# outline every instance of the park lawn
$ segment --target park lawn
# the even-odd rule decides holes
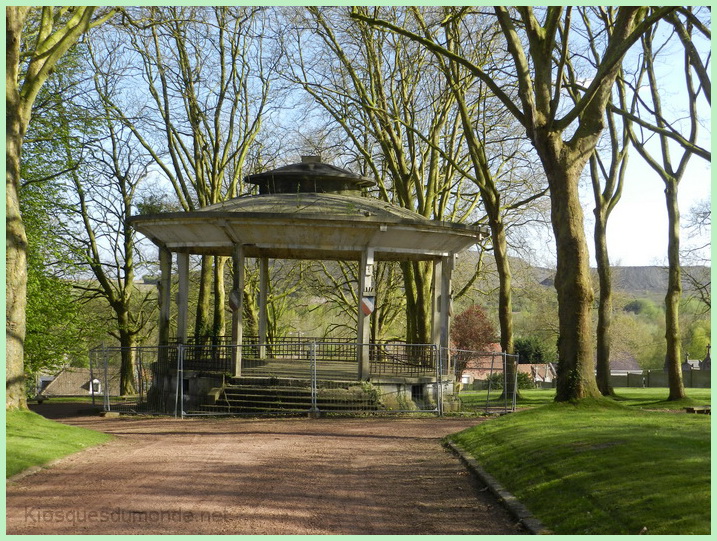
[[[646,407],[627,407],[615,400],[599,399],[568,403],[554,403],[521,411],[495,419],[448,437],[461,446],[523,503],[552,533],[569,535],[582,534],[608,535],[627,534],[710,534],[710,416],[650,410]],[[634,399],[650,403],[649,392]]]
[[[687,399],[671,402],[666,400],[670,391],[666,388],[637,388],[619,387],[614,389],[616,401],[626,406],[646,409],[667,410],[681,410],[685,407],[707,405],[711,404],[711,389],[695,388],[686,389]],[[553,403],[555,395],[555,389],[520,389],[520,396],[517,401],[517,409],[547,405]],[[488,395],[486,390],[477,391],[467,390],[461,390],[460,398],[463,411],[472,411],[481,412],[485,408]],[[501,390],[493,390],[490,395],[490,406],[495,407],[502,406],[506,401],[500,399]]]
[[[111,439],[110,435],[83,428],[66,425],[50,420],[30,411],[7,411],[6,416],[6,478],[19,473],[30,467],[43,465],[51,461],[91,446],[106,442]]]

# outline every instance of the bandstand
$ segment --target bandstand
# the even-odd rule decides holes
[[[160,307],[159,338],[160,346],[170,343],[171,266],[175,256],[178,277],[176,339],[181,345],[192,341],[188,334],[189,255],[211,255],[231,257],[233,264],[233,281],[228,298],[231,312],[231,368],[235,377],[241,376],[247,365],[241,361],[244,339],[242,320],[245,283],[245,258],[257,258],[260,271],[258,337],[255,342],[263,349],[267,336],[267,294],[269,283],[269,260],[277,259],[359,261],[355,378],[360,381],[369,381],[373,377],[370,359],[370,313],[374,299],[373,268],[376,261],[431,261],[434,268],[433,291],[432,343],[437,348],[448,348],[451,304],[451,282],[456,254],[474,245],[488,234],[484,227],[431,220],[411,211],[375,198],[362,196],[362,190],[375,185],[374,181],[320,161],[318,157],[304,156],[301,162],[247,177],[244,181],[258,185],[259,195],[239,197],[190,212],[176,212],[134,216],[130,220],[131,225],[159,246],[160,271],[159,298]]]

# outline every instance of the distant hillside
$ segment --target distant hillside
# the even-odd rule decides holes
[[[614,266],[612,270],[613,289],[638,296],[663,296],[668,287],[668,268],[663,266]],[[692,286],[687,278],[687,274],[709,281],[710,277],[710,267],[695,267],[683,267],[682,271],[683,283],[683,292],[691,291]],[[596,288],[598,282],[596,269],[592,269],[593,275],[593,283]],[[552,286],[553,273],[548,280]]]
[[[639,297],[662,297],[667,289],[668,275],[668,269],[664,266],[614,266],[612,270],[613,289]],[[550,287],[554,284],[555,269],[532,266],[520,259],[514,257],[511,262],[515,282],[531,282]],[[698,277],[703,283],[709,283],[711,267],[683,266],[683,290],[687,293],[693,288],[687,278],[688,274],[694,277]],[[497,287],[497,277],[494,272],[494,261],[488,254],[484,259],[486,274],[481,282],[493,283]],[[465,252],[459,256],[459,266],[464,266],[468,272],[477,262],[477,252]],[[592,268],[594,288],[598,287],[597,270]]]

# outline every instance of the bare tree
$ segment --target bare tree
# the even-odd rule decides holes
[[[704,77],[699,76],[697,85],[694,79],[695,61],[693,39],[685,49],[682,70],[686,92],[686,120],[682,121],[682,113],[673,111],[674,104],[666,107],[663,103],[661,86],[655,65],[670,36],[661,41],[656,27],[645,32],[641,39],[643,53],[638,77],[646,76],[650,97],[644,100],[639,93],[639,85],[633,85],[637,97],[639,123],[628,124],[631,141],[638,153],[660,177],[664,184],[668,221],[668,286],[665,298],[667,349],[665,363],[669,378],[669,400],[678,400],[685,397],[681,366],[682,361],[679,307],[682,290],[682,282],[680,256],[680,214],[678,200],[679,183],[685,174],[689,160],[694,154],[709,160],[710,156],[698,143],[698,131],[700,120],[698,111],[699,95],[703,94]],[[685,31],[689,36],[694,28],[689,18],[684,25],[673,12],[667,20],[681,38]],[[653,152],[647,142],[654,138],[658,140],[659,152]],[[672,158],[676,145],[679,155],[677,161]],[[704,75],[698,67],[697,74]]]
[[[136,234],[129,224],[139,186],[146,179],[149,160],[132,139],[130,132],[112,118],[105,101],[95,102],[90,98],[83,101],[87,111],[94,113],[98,124],[96,136],[77,149],[67,145],[65,150],[71,163],[73,154],[81,153],[86,154],[81,166],[68,173],[68,192],[75,194],[66,210],[68,220],[63,228],[65,236],[79,253],[80,267],[89,268],[95,280],[76,280],[75,288],[82,290],[86,299],[103,298],[113,312],[115,320],[111,334],[116,337],[121,347],[120,393],[124,395],[135,393],[135,363],[137,339],[152,323],[157,301],[150,292],[140,292],[134,284],[138,253]],[[111,95],[112,82],[95,75],[94,81],[96,94],[104,96]]]
[[[454,129],[457,118],[452,110],[453,99],[445,85],[430,75],[429,57],[408,41],[351,21],[348,8],[324,8],[312,7],[308,9],[308,18],[301,12],[295,14],[293,44],[284,39],[292,81],[301,85],[309,94],[341,127],[359,157],[360,170],[378,180],[378,196],[426,217],[439,219],[444,216],[465,214],[475,207],[476,198],[463,205],[449,205],[456,180],[456,168],[436,150],[439,140],[444,139],[444,153],[453,154],[460,148],[460,136]],[[417,343],[430,343],[432,266],[424,262],[401,262],[406,298],[407,322],[407,341]],[[374,8],[358,8],[368,13]],[[310,23],[311,32],[302,31]],[[399,13],[400,8],[389,8]]]
[[[279,91],[272,87],[272,74],[277,58],[263,50],[264,10],[258,7],[152,7],[127,10],[118,31],[121,39],[129,41],[135,64],[126,67],[123,99],[106,98],[116,116],[129,128],[173,188],[183,209],[191,210],[238,196],[244,190],[242,179],[246,175],[245,162],[258,135],[272,99],[280,99]],[[198,336],[220,335],[224,326],[224,257],[203,256],[195,330]],[[100,34],[96,44],[98,70],[103,73],[104,59],[118,54],[112,42]],[[141,84],[141,92],[138,100],[136,88]]]
[[[630,142],[628,127],[630,120],[615,113],[612,106],[614,99],[618,101],[619,109],[634,112],[636,106],[633,99],[631,108],[627,105],[624,87],[619,83],[607,104],[605,115],[607,129],[603,137],[604,145],[598,144],[589,161],[589,171],[595,204],[594,244],[599,285],[596,363],[596,383],[601,393],[606,396],[611,395],[610,377],[611,327],[613,307],[613,296],[611,270],[607,241],[607,229],[609,217],[621,198],[627,167]],[[584,11],[580,12],[584,26],[584,37],[594,66],[600,65],[601,53],[598,46],[600,34],[612,32],[618,8],[600,8],[592,12]],[[580,99],[582,86],[579,73],[567,58],[565,76],[565,88],[577,105]],[[618,73],[618,80],[622,79],[622,73]]]
[[[102,23],[112,15],[113,11],[101,10],[97,15],[95,7],[65,7],[55,8],[47,6],[39,8],[8,6],[6,12],[6,274],[6,409],[26,408],[24,377],[24,344],[26,324],[27,258],[27,240],[21,214],[18,194],[21,181],[21,154],[24,137],[31,119],[33,103],[56,63],[80,38],[89,28]]]
[[[495,7],[494,12],[511,58],[510,64],[496,66],[492,72],[451,51],[443,45],[387,20],[383,20],[355,11],[354,18],[407,36],[438,54],[448,57],[466,67],[472,76],[482,80],[510,113],[521,123],[540,158],[549,183],[551,202],[551,216],[557,249],[557,269],[555,282],[559,305],[559,374],[556,400],[564,401],[599,395],[594,373],[591,312],[594,295],[590,281],[588,251],[583,226],[583,215],[578,192],[579,178],[596,145],[604,125],[604,112],[623,58],[630,47],[656,22],[675,8],[662,8],[649,12],[645,8],[622,7],[618,10],[610,33],[603,42],[600,64],[584,77],[590,81],[576,104],[568,107],[563,99],[563,79],[568,58],[574,57],[570,44],[571,32],[576,24],[571,7],[550,7],[538,10],[528,7],[515,8]],[[506,75],[518,86],[518,103],[504,89]],[[456,8],[455,16],[485,16],[468,8]]]
[[[533,187],[531,175],[525,178],[526,168],[519,167],[519,162],[526,159],[518,124],[496,101],[481,80],[472,78],[464,66],[452,59],[437,54],[436,59],[454,97],[465,139],[466,151],[469,157],[469,173],[465,173],[478,188],[487,224],[491,232],[491,246],[498,278],[498,316],[502,352],[513,353],[512,271],[508,251],[507,229],[511,221],[510,216],[547,193],[547,187]],[[452,8],[444,8],[437,13],[442,17],[431,26],[418,8],[412,8],[413,14],[425,36],[436,43],[442,34],[446,47],[453,55],[470,60],[475,65],[485,65],[491,57],[497,55],[501,48],[496,46],[496,27],[484,20],[467,21],[462,17],[456,15]],[[518,362],[512,357],[508,361],[509,385],[503,390],[510,395],[516,390],[511,388]]]
[[[706,199],[699,202],[690,209],[685,224],[688,234],[688,238],[699,238],[697,244],[682,245],[681,260],[692,266],[683,268],[683,277],[693,295],[704,305],[706,311],[711,310],[711,282],[709,268],[711,264],[711,244],[708,236],[711,231],[711,216],[710,199]]]

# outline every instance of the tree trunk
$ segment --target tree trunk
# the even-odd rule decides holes
[[[136,387],[135,368],[136,352],[133,334],[128,331],[127,326],[129,314],[126,312],[122,313],[118,313],[118,317],[121,353],[120,378],[120,393],[122,396],[134,394],[137,390]]]
[[[598,309],[597,340],[596,371],[597,386],[603,396],[608,396],[614,391],[610,385],[610,349],[611,345],[610,332],[612,317],[612,292],[611,271],[606,239],[607,220],[603,212],[596,208],[595,213],[596,222],[594,232],[597,266],[600,287]]]
[[[512,310],[512,275],[507,252],[507,245],[504,226],[500,219],[489,219],[489,225],[491,230],[494,254],[499,280],[499,300],[498,313],[499,319],[501,351],[506,354],[514,354]],[[506,383],[501,398],[510,397],[514,395],[519,396],[519,390],[516,384],[516,372],[518,368],[518,359],[509,356],[506,360]]]
[[[665,299],[666,315],[666,338],[667,344],[666,361],[669,383],[669,395],[668,400],[678,400],[686,397],[681,370],[681,348],[679,318],[679,304],[681,296],[681,271],[679,253],[679,247],[680,219],[678,203],[678,182],[673,179],[665,179],[666,187],[665,191],[668,216],[668,263],[669,267],[668,286]]]
[[[215,337],[224,335],[226,326],[226,297],[224,273],[227,257],[217,256],[214,262],[214,301],[213,330],[212,335]]]
[[[594,295],[591,283],[589,265],[589,254],[584,232],[583,214],[578,191],[579,178],[589,154],[585,149],[568,148],[557,136],[548,132],[537,136],[534,141],[548,178],[551,197],[551,219],[557,247],[557,263],[555,286],[557,292],[559,327],[558,352],[559,359],[556,401],[567,401],[600,396],[594,376],[592,309]],[[586,157],[582,159],[576,155],[581,149]]]
[[[210,314],[211,312],[211,296],[213,276],[212,263],[213,257],[204,255],[201,260],[200,280],[196,312],[195,329],[195,335],[198,340],[210,337],[212,333],[212,326]]]
[[[6,409],[26,409],[26,396],[24,370],[24,345],[26,326],[27,256],[27,238],[21,216],[18,190],[20,181],[20,160],[23,132],[17,109],[8,103],[6,111],[6,275]],[[6,102],[12,101],[9,94]]]
[[[401,262],[401,266],[406,294],[406,316],[407,330],[406,341],[410,344],[427,344],[431,342],[432,300],[431,284],[432,274],[432,267],[423,262]]]
[[[21,176],[20,165],[22,144],[28,120],[23,118],[20,96],[17,87],[20,40],[22,25],[22,18],[17,16],[14,8],[7,8],[6,13],[6,182],[6,409],[23,409],[27,408],[24,372],[24,344],[26,329],[27,251],[27,238],[20,211],[19,190]]]

